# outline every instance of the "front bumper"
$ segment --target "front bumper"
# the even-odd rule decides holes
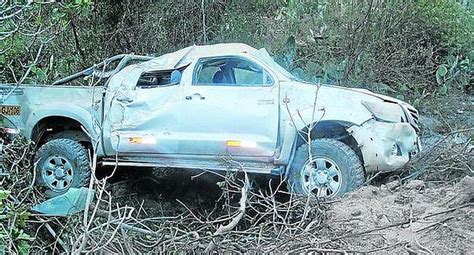
[[[347,129],[357,142],[362,153],[366,173],[371,173],[381,171],[385,172],[396,171],[402,167],[414,156],[420,152],[421,148],[420,141],[416,130],[411,124],[406,122],[398,123],[379,122],[372,119],[359,126],[354,126]]]

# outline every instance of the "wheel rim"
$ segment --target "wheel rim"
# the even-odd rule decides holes
[[[340,190],[342,181],[340,168],[334,161],[328,158],[324,157],[316,157],[306,163],[303,169],[302,179],[303,187],[307,193],[311,194],[319,198],[326,198],[333,197]]]
[[[46,159],[43,165],[41,170],[43,179],[45,183],[48,187],[54,191],[62,191],[67,189],[71,186],[74,172],[71,164],[66,158],[59,156],[52,156]]]

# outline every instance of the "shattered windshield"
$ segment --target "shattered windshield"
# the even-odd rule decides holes
[[[291,80],[300,80],[276,62],[273,59],[269,54],[265,48],[262,48],[251,54],[257,57],[264,62],[273,69],[276,70],[280,73],[286,77]]]

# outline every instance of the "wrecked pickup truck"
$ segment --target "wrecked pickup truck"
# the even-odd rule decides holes
[[[52,195],[64,193],[71,187],[81,187],[89,182],[91,173],[91,155],[97,155],[97,164],[108,166],[171,167],[177,169],[238,170],[256,174],[273,174],[285,177],[292,192],[328,198],[339,196],[362,185],[367,174],[382,171],[394,171],[401,168],[419,151],[418,126],[418,112],[412,106],[399,100],[365,90],[326,85],[312,84],[299,80],[275,62],[265,49],[258,50],[244,44],[218,44],[205,46],[193,46],[158,57],[127,55],[116,56],[83,71],[60,80],[51,85],[31,85],[3,84],[0,88],[2,95],[1,111],[7,132],[19,132],[36,143],[38,147],[35,158],[38,183],[46,187]],[[88,86],[70,86],[76,80],[87,81]]]

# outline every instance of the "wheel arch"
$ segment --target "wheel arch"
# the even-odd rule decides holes
[[[31,130],[31,133],[29,138],[39,146],[40,146],[50,138],[55,138],[58,134],[63,133],[69,137],[82,143],[91,143],[91,137],[88,135],[90,134],[85,125],[80,121],[71,117],[58,115],[53,115],[51,116],[46,116],[38,120],[33,126]]]
[[[26,124],[25,136],[36,142],[41,142],[47,129],[53,127],[60,128],[56,130],[51,130],[54,132],[64,130],[74,130],[81,134],[76,139],[91,142],[96,133],[92,125],[92,114],[83,108],[72,104],[52,104],[47,107],[44,107],[32,112],[28,117]]]
[[[363,165],[364,165],[364,161],[363,157],[362,152],[357,141],[351,134],[347,129],[357,124],[346,121],[338,120],[320,120],[322,121],[315,122],[304,127],[297,131],[296,139],[294,149],[295,150],[303,144],[307,142],[307,138],[308,130],[310,130],[310,136],[311,140],[326,138],[330,138],[338,140],[349,146],[353,150],[354,150]],[[310,129],[312,125],[312,129]]]
[[[313,128],[310,135],[311,140],[325,138],[331,138],[339,140],[350,147],[357,155],[362,163],[364,165],[364,159],[362,155],[362,152],[356,140],[347,129],[357,124],[348,121],[336,120],[321,120],[312,124]],[[294,155],[297,149],[306,142],[307,133],[310,128],[311,124],[306,125],[308,126],[304,126],[298,130],[291,126],[287,126],[287,131],[285,134],[285,143],[289,143],[292,145],[286,147],[282,150],[282,154],[276,163],[284,164],[286,168],[290,166],[293,161]],[[285,168],[285,175],[288,171]],[[287,161],[282,161],[285,157]]]

